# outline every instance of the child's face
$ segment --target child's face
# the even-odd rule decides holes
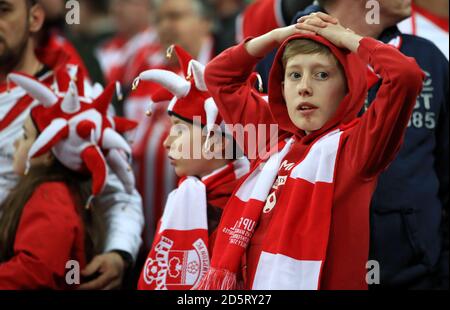
[[[203,146],[207,137],[202,135],[202,129],[201,127],[184,121],[174,116],[170,116],[172,124],[169,135],[164,142],[164,145],[168,152],[168,156],[175,169],[176,174],[180,177],[187,176],[196,176],[200,177],[210,174],[214,169],[214,159],[206,159]]]
[[[287,106],[289,117],[296,127],[303,130],[308,134],[321,128],[335,113],[339,104],[344,97],[347,91],[345,75],[332,57],[320,54],[300,54],[290,58],[287,62],[283,86],[283,95]]]
[[[35,141],[37,137],[37,130],[30,117],[28,117],[24,123],[23,128],[23,133],[21,137],[17,139],[14,143],[15,151],[13,159],[13,168],[15,173],[19,175],[24,175],[26,168],[26,164],[28,156],[29,151],[31,147]],[[49,152],[36,158],[34,158],[30,161],[30,165],[34,167],[47,164],[52,156]]]

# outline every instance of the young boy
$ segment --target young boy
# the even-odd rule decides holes
[[[186,79],[166,70],[150,70],[142,73],[138,79],[156,82],[164,87],[152,97],[154,103],[171,101],[168,110],[172,124],[170,133],[164,143],[175,172],[181,179],[177,188],[168,197],[163,215],[159,223],[155,238],[138,283],[138,289],[144,290],[163,289],[195,289],[208,269],[210,253],[215,236],[215,230],[219,222],[222,210],[240,178],[249,171],[249,164],[246,158],[234,160],[238,156],[225,152],[233,141],[232,137],[226,137],[220,130],[213,133],[218,143],[207,143],[213,141],[209,131],[222,123],[217,108],[206,89],[203,75],[204,67],[176,45],[174,48],[183,69]],[[205,128],[208,132],[207,138],[202,132]]]
[[[219,226],[209,272],[200,285],[204,289],[234,289],[240,287],[251,289],[366,289],[365,282],[369,235],[369,204],[378,176],[394,158],[402,142],[403,135],[422,84],[423,74],[413,59],[404,56],[394,48],[369,38],[364,38],[339,25],[338,21],[322,12],[304,18],[296,25],[277,29],[225,51],[207,66],[205,76],[207,86],[227,124],[278,124],[282,131],[277,144],[268,160],[257,158],[252,164],[253,169],[241,184],[227,204]],[[262,101],[245,82],[256,64],[266,53],[282,43],[272,67],[269,86],[269,105]],[[375,102],[363,117],[356,118],[367,96],[365,74],[367,63],[384,79]],[[244,154],[256,152],[244,145]]]

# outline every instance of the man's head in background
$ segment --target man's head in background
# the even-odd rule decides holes
[[[405,19],[411,15],[412,5],[411,7],[412,1],[410,0],[378,0],[380,7],[380,17],[386,19],[392,26]]]
[[[45,18],[45,14],[41,6],[34,0],[0,0],[0,80],[4,75],[25,65],[27,53],[34,52],[34,43],[30,38],[41,29]]]
[[[164,49],[173,44],[177,44],[184,48],[187,52],[197,58],[199,54],[205,39],[211,35],[212,29],[211,13],[208,4],[202,0],[155,0],[156,23],[159,37]]]
[[[152,7],[151,0],[111,0],[111,12],[119,34],[127,38],[130,38],[149,27],[151,23],[152,15]]]
[[[80,23],[71,24],[68,28],[74,37],[81,36],[90,38],[95,37],[98,35],[111,34],[115,31],[115,26],[113,23],[109,10],[109,0],[78,0],[80,9]]]
[[[377,0],[380,10],[380,23],[386,28],[393,26],[411,15],[411,4],[412,0]],[[346,0],[318,0],[320,6],[333,15],[333,12],[337,10],[346,14],[351,10],[355,18],[364,17],[364,15],[360,15],[356,12],[367,12],[373,8],[373,5],[366,9],[367,0],[354,0],[350,1]],[[354,11],[356,7],[358,10]]]

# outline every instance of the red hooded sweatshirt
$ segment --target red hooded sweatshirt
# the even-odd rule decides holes
[[[320,36],[296,36],[287,39],[279,50],[271,71],[269,85],[269,104],[246,82],[260,59],[250,55],[242,44],[225,51],[207,66],[205,75],[207,86],[227,124],[278,124],[280,129],[277,152],[267,162],[266,166],[276,164],[277,171],[273,174],[263,166],[265,159],[257,159],[251,164],[254,168],[237,189],[227,205],[220,224],[211,262],[211,268],[201,287],[216,289],[237,288],[242,277],[244,288],[264,289],[366,289],[366,264],[368,260],[369,230],[369,204],[378,176],[396,156],[418,95],[422,87],[423,73],[412,58],[408,58],[392,47],[370,38],[363,38],[356,54],[337,48]],[[329,47],[344,69],[348,91],[334,115],[321,129],[307,135],[293,124],[289,117],[281,90],[284,72],[281,59],[287,42],[299,38],[312,39]],[[366,67],[369,63],[382,78],[383,82],[374,103],[361,118],[356,118],[366,99]],[[249,158],[254,158],[254,151],[247,147],[250,141],[244,141],[242,146]]]
[[[33,194],[24,207],[17,230],[14,243],[14,256],[9,261],[0,263],[0,290],[63,289],[75,289],[77,285],[71,285],[67,279],[73,281],[77,278],[65,277],[70,271],[75,271],[75,265],[68,265],[68,261],[78,262],[80,270],[85,267],[86,263],[84,241],[84,226],[73,198],[67,185],[61,182],[47,182],[38,186]]]

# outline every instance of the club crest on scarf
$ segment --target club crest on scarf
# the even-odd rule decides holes
[[[163,290],[172,289],[195,289],[204,275],[207,271],[209,267],[209,258],[208,249],[204,241],[200,238],[193,242],[189,250],[170,250],[175,242],[166,236],[161,236],[161,238],[154,248],[154,255],[147,258],[142,274],[143,278],[149,289]]]
[[[134,189],[134,177],[128,162],[131,153],[131,149],[127,141],[119,134],[134,129],[137,123],[123,118],[107,116],[107,111],[116,89],[115,83],[108,85],[105,90],[94,99],[85,95],[85,80],[80,70],[75,67],[71,73],[62,71],[55,75],[55,81],[51,89],[33,77],[19,73],[8,74],[8,80],[21,87],[34,99],[39,103],[31,109],[31,116],[37,128],[39,135],[29,151],[27,164],[29,168],[29,161],[51,150],[55,156],[63,165],[72,170],[92,174],[92,195],[96,196],[103,190],[107,176],[107,163],[120,179],[128,193]]]

